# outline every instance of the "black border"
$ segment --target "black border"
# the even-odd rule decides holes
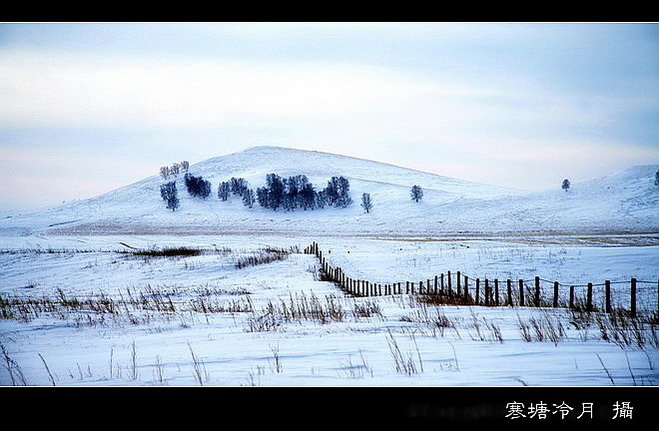
[[[86,427],[106,424],[110,426],[210,426],[214,427],[266,425],[271,427],[347,427],[383,425],[392,427],[399,423],[415,425],[431,425],[449,423],[500,423],[508,428],[517,425],[524,427],[575,425],[582,427],[597,424],[639,425],[653,420],[659,387],[335,387],[264,388],[120,387],[7,387],[0,387],[0,396],[6,425],[14,415],[20,424]],[[548,6],[510,12],[501,9],[493,10],[470,4],[470,10],[451,9],[447,12],[429,12],[423,8],[402,10],[392,5],[389,10],[349,9],[336,3],[313,8],[298,5],[294,7],[248,5],[243,9],[232,7],[165,9],[163,5],[138,9],[116,4],[66,7],[58,4],[50,6],[33,6],[29,9],[4,8],[0,13],[0,22],[298,22],[354,22],[359,21],[430,22],[659,22],[659,17],[640,10],[604,10],[599,5],[596,11],[563,10],[559,12],[547,11]],[[507,419],[506,403],[519,402],[526,406],[540,402],[550,404],[563,402],[576,408],[590,401],[595,405],[594,419],[578,421],[575,413],[564,420],[550,413],[545,420],[526,418]],[[612,419],[614,402],[629,402],[634,408],[633,419]],[[551,8],[562,9],[552,3]]]
[[[457,2],[433,5],[429,4],[408,5],[376,3],[370,4],[341,3],[337,2],[322,4],[278,3],[248,3],[244,2],[196,4],[185,7],[160,3],[149,4],[125,3],[82,5],[78,3],[52,3],[33,5],[29,3],[4,5],[0,13],[0,22],[301,22],[504,22],[646,22],[659,23],[659,12],[640,7],[626,8],[611,4],[608,8],[601,4],[596,6],[563,5],[555,3],[542,5],[528,4],[477,4]]]
[[[81,426],[127,426],[146,425],[150,427],[172,425],[195,426],[206,425],[219,428],[225,426],[252,426],[258,424],[279,428],[328,426],[328,428],[385,425],[389,428],[396,424],[429,425],[453,423],[497,423],[508,427],[518,425],[525,427],[577,425],[582,428],[594,425],[639,425],[653,422],[659,387],[377,387],[69,387],[13,387],[0,387],[6,424],[12,416],[29,421],[30,425],[77,424]],[[543,401],[550,408],[546,418],[508,417],[507,403],[524,403],[526,409]],[[631,418],[615,418],[614,404],[628,402],[633,409]],[[563,402],[575,409],[564,418],[552,413]],[[593,417],[576,418],[582,412],[582,403],[593,403]]]

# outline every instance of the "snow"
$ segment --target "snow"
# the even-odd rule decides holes
[[[179,175],[180,211],[167,211],[157,189],[164,180],[156,176],[96,198],[71,203],[32,214],[15,214],[0,221],[0,298],[20,301],[25,307],[4,308],[16,314],[0,320],[0,344],[3,349],[0,385],[115,386],[565,386],[658,385],[656,324],[648,323],[657,309],[659,246],[659,194],[652,181],[659,166],[640,166],[571,187],[567,193],[561,189],[530,193],[477,184],[343,156],[270,147],[259,147],[192,165],[189,171],[212,181],[214,191],[207,201],[187,197]],[[596,284],[594,304],[601,309],[603,281],[612,280],[613,307],[629,308],[629,279],[638,278],[639,331],[612,326],[605,312],[579,313],[562,308],[460,306],[423,304],[410,294],[354,298],[318,276],[319,259],[298,251],[316,240],[332,265],[341,267],[349,276],[381,283],[421,281],[449,271],[492,280],[543,278],[543,290],[558,280],[563,301],[569,285]],[[354,204],[346,209],[286,212],[244,207],[237,199],[221,203],[215,194],[218,182],[240,176],[259,187],[271,171],[282,176],[304,174],[319,188],[335,174],[349,177]],[[119,307],[112,313],[62,307],[35,312],[35,304],[59,297],[81,300],[112,299]],[[237,269],[234,262],[269,247],[293,250],[284,260]],[[203,254],[185,257],[144,257],[127,254],[132,249],[153,250],[176,246],[200,248]],[[557,340],[525,338],[522,327],[540,321],[564,332]],[[340,317],[286,317],[285,310],[310,308],[314,302],[326,312],[330,305],[343,313]],[[357,201],[362,192],[372,193],[374,212],[364,214]],[[408,191],[414,183],[424,187],[423,201],[412,203]],[[158,298],[171,300],[175,311],[153,308]],[[615,341],[616,330],[630,336],[631,342]],[[200,311],[200,300],[216,312]]]
[[[215,234],[225,232],[251,232],[320,235],[369,235],[432,236],[466,232],[478,234],[656,232],[659,225],[659,198],[653,180],[659,165],[638,166],[597,180],[574,184],[567,193],[557,184],[556,189],[532,193],[484,185],[345,156],[275,147],[256,147],[242,152],[207,160],[190,166],[190,173],[211,181],[213,190],[207,201],[190,197],[185,191],[182,174],[176,179],[181,204],[176,212],[166,210],[158,188],[166,181],[157,175],[98,197],[69,203],[44,211],[7,217],[0,221],[0,235],[47,233],[53,234],[164,233],[178,232]],[[347,209],[327,208],[322,211],[274,211],[258,207],[247,209],[235,196],[229,203],[217,200],[217,185],[233,177],[244,177],[254,189],[265,184],[265,175],[275,173],[283,177],[305,174],[317,189],[323,188],[332,177],[342,175],[349,179],[354,204]],[[359,204],[361,193],[370,193],[374,204],[373,212],[365,214]],[[416,183],[423,188],[424,198],[418,203],[410,200],[410,188]]]

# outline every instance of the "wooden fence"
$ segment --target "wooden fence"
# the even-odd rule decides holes
[[[600,284],[589,283],[580,285],[576,284],[569,286],[569,299],[561,301],[559,293],[561,285],[559,282],[546,280],[536,276],[531,283],[522,279],[512,280],[486,279],[474,278],[458,271],[439,274],[430,279],[381,284],[350,277],[341,268],[330,265],[317,243],[315,241],[303,250],[305,254],[313,254],[318,258],[321,266],[321,279],[332,282],[348,294],[360,297],[406,294],[429,295],[444,297],[446,303],[469,305],[502,306],[565,307],[582,309],[586,311],[602,311],[609,313],[613,311],[611,289],[612,284],[630,283],[630,301],[628,311],[631,316],[637,316],[637,284],[642,283],[656,283],[652,281],[640,281],[634,278],[627,282],[613,281],[607,280]],[[594,287],[604,287],[604,301],[601,309],[593,304]],[[552,287],[549,301],[546,294],[543,298],[542,283],[549,283]],[[577,295],[576,287],[586,288],[585,301]],[[659,315],[659,280],[657,280],[657,312]]]

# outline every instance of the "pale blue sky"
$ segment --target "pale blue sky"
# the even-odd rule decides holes
[[[0,208],[31,208],[95,196],[155,174],[160,166],[184,159],[193,163],[258,145],[275,145],[331,152],[381,161],[462,179],[529,190],[557,187],[566,176],[576,183],[639,164],[659,164],[659,29],[657,24],[377,23],[299,23],[0,24],[0,154],[2,158]]]

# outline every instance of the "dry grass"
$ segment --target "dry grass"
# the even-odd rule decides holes
[[[254,312],[247,322],[247,332],[262,332],[275,331],[282,327],[283,324],[287,323],[307,321],[312,321],[324,324],[335,322],[340,322],[345,320],[347,313],[340,302],[340,298],[335,295],[328,295],[322,300],[312,293],[309,297],[303,293],[298,294],[290,294],[288,301],[281,300],[277,301],[269,301],[258,313]]]
[[[160,249],[138,250],[123,251],[123,253],[129,254],[134,256],[143,257],[178,257],[197,256],[202,254],[203,252],[201,249],[182,246],[180,247],[173,247]]]
[[[28,322],[41,317],[54,317],[75,327],[87,327],[131,324],[136,325],[152,323],[156,318],[169,321],[191,313],[209,314],[214,313],[245,313],[254,311],[249,298],[224,300],[220,297],[224,295],[244,295],[244,290],[229,291],[223,290],[214,290],[206,288],[188,290],[193,296],[185,301],[176,299],[181,292],[180,288],[154,287],[147,285],[141,289],[128,288],[112,297],[103,293],[80,296],[65,293],[62,289],[57,289],[54,296],[43,295],[39,297],[7,296],[0,296],[0,318]]]
[[[240,269],[250,266],[253,266],[265,264],[277,261],[285,260],[291,253],[299,253],[299,247],[294,246],[287,249],[281,248],[275,248],[269,247],[263,248],[249,255],[237,257],[234,263],[235,268]]]

